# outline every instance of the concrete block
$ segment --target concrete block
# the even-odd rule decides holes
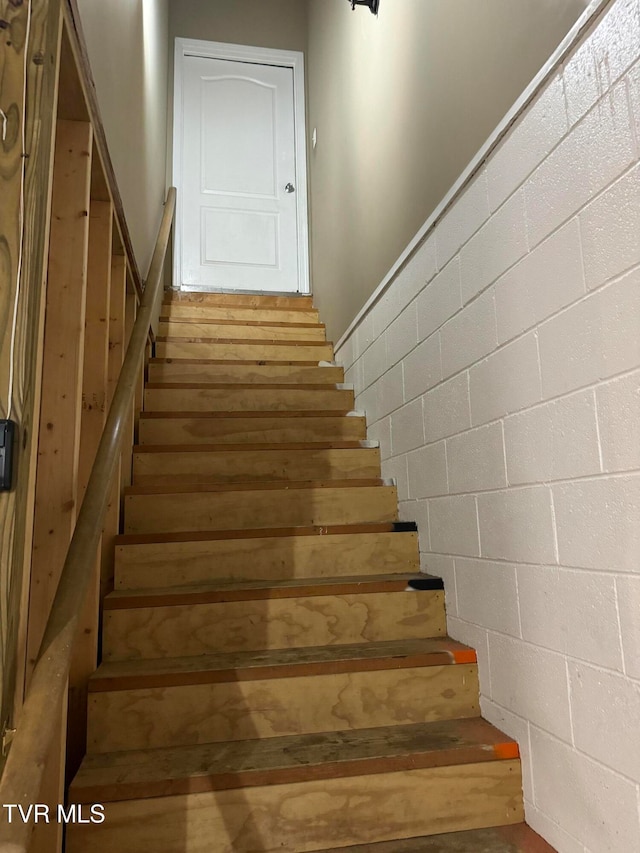
[[[386,348],[386,336],[384,333],[374,341],[371,344],[362,356],[363,372],[363,383],[365,388],[367,388],[379,379],[386,371],[389,364]]]
[[[429,510],[431,545],[431,550],[437,553],[466,556],[479,556],[479,545],[476,503],[474,496],[456,496],[431,499],[429,503]]]
[[[491,699],[496,703],[563,739],[569,741],[571,736],[568,683],[564,657],[516,639],[489,632],[489,650],[491,677]]]
[[[640,612],[640,576],[621,576],[616,579],[622,645],[624,653],[625,668],[626,674],[640,681],[640,620],[637,616]]]
[[[437,275],[422,292],[416,301],[418,320],[418,332],[420,341],[426,339],[461,308],[462,304],[461,292],[460,263],[459,257],[456,257],[443,269]]]
[[[423,447],[407,455],[408,469],[409,493],[410,498],[421,498],[446,495],[449,491],[448,485],[445,441]]]
[[[524,332],[584,295],[585,289],[578,219],[574,219],[538,246],[496,282],[495,290],[498,336],[498,342],[502,344]]]
[[[532,759],[536,806],[552,820],[598,853],[619,853],[636,850],[640,836],[640,822],[635,784],[597,763],[535,727],[531,728]]]
[[[582,843],[571,835],[539,809],[525,795],[525,819],[527,824],[556,850],[562,853],[589,853]]]
[[[640,572],[640,476],[634,475],[573,482],[553,486],[553,492],[560,563],[564,565],[613,571]]]
[[[447,378],[479,360],[494,350],[497,344],[496,316],[493,290],[490,290],[465,307],[443,326],[440,332],[441,342],[443,378]]]
[[[528,407],[541,400],[541,391],[536,337],[534,333],[530,333],[494,353],[485,360],[474,366],[469,370],[472,420],[473,425],[480,425]]]
[[[528,250],[527,231],[525,217],[524,193],[521,189],[511,197],[486,223],[461,251],[461,274],[463,303],[470,301],[476,294],[491,284],[526,254]]]
[[[594,394],[590,390],[530,409],[506,418],[504,424],[508,480],[510,484],[522,484],[583,476],[601,472]]]
[[[418,399],[405,405],[394,412],[391,418],[392,446],[394,455],[418,448],[424,444],[424,433],[422,413],[422,399]]]
[[[435,333],[421,343],[407,355],[403,362],[404,374],[404,398],[407,402],[422,394],[439,383],[442,378],[440,337],[439,333]]]
[[[481,550],[482,557],[525,562],[555,563],[555,542],[550,490],[543,485],[530,488],[515,489],[478,495],[478,504]]]
[[[604,470],[613,472],[640,469],[640,442],[638,438],[638,425],[640,421],[640,372],[636,371],[630,375],[599,385],[596,390],[597,410]]]
[[[368,348],[380,336],[374,331],[372,314],[368,313],[362,319],[355,330],[355,342],[354,351],[355,357],[361,357]]]
[[[518,607],[518,596],[515,566],[502,563],[456,558],[455,566],[458,608],[458,616],[466,621],[476,624],[484,628],[491,629],[517,637],[521,637]]]
[[[631,164],[634,155],[629,112],[624,83],[621,83],[598,103],[537,169],[524,186],[530,247],[535,246],[583,207],[587,202],[614,180]]]
[[[435,236],[438,268],[442,269],[448,262],[479,228],[485,222],[489,215],[486,173],[482,171],[465,190],[463,194],[440,222],[436,228]]]
[[[378,417],[382,418],[401,407],[404,401],[403,364],[399,363],[386,372],[375,384],[377,396],[377,403]]]
[[[617,181],[605,192],[589,204],[580,215],[580,224],[582,235],[584,264],[587,286],[591,289],[599,286],[609,279],[640,263],[640,165]]]
[[[423,399],[424,435],[427,443],[461,432],[470,426],[469,396],[468,377],[465,372],[445,382],[428,392]]]
[[[377,401],[378,397],[376,386],[374,383],[360,393],[356,398],[356,410],[365,412],[367,425],[373,425],[379,419],[378,412],[378,405]]]
[[[502,427],[500,423],[496,423],[466,432],[447,440],[447,450],[450,490],[453,493],[474,492],[483,490],[504,488],[507,484]]]
[[[399,316],[388,328],[386,332],[388,364],[391,366],[399,361],[417,345],[418,341],[416,306],[413,302]]]
[[[493,154],[487,164],[487,177],[490,209],[494,211],[517,189],[542,160],[546,157],[565,134],[568,128],[562,78],[559,74],[551,81]]]
[[[636,781],[640,781],[640,728],[638,724],[640,704],[640,683],[624,676],[578,662],[569,662],[570,693],[575,744],[577,748],[609,767]]]
[[[578,121],[610,88],[637,59],[640,54],[640,13],[636,0],[619,0],[612,4],[591,35],[568,61],[564,69],[565,87],[569,117],[572,125]]]
[[[632,121],[635,131],[636,139],[640,139],[640,64],[637,64],[629,73],[627,79],[632,116]]]
[[[545,398],[557,396],[633,368],[640,365],[640,269],[600,290],[543,324],[539,330],[539,340],[543,393]]]
[[[552,567],[518,566],[517,573],[522,631],[523,638],[529,642],[583,660],[613,668],[622,668],[622,655],[618,623],[615,580],[611,575]]]
[[[428,552],[430,549],[430,534],[429,511],[429,501],[424,499],[410,501],[413,515],[409,520],[413,521],[418,525],[419,548],[421,552]]]

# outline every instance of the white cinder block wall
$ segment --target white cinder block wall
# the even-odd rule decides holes
[[[397,477],[403,519],[418,521],[424,570],[445,578],[450,634],[479,650],[483,715],[521,742],[528,821],[562,853],[634,853],[640,850],[640,120],[640,0],[615,0],[491,157],[426,242],[337,352],[358,392],[357,407],[367,411],[371,436],[382,443],[385,476]]]

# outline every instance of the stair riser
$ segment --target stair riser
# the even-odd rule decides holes
[[[189,493],[184,494],[130,495],[125,496],[125,532],[134,534],[247,529],[346,524],[392,521],[397,520],[397,491],[395,487],[379,487],[325,488]]]
[[[280,309],[289,310],[313,310],[312,296],[289,296],[228,293],[220,292],[183,292],[167,294],[163,301],[163,305],[184,305],[193,306],[198,305],[231,308],[237,307],[266,310]]]
[[[317,578],[410,572],[419,571],[418,538],[416,533],[364,533],[337,535],[257,538],[126,545],[117,546],[115,558],[115,589],[145,589],[202,583],[217,579],[244,580],[262,580],[286,578]]]
[[[164,389],[146,388],[145,393],[145,411],[196,412],[295,411],[322,411],[349,412],[354,407],[354,392],[350,390],[324,389],[313,390],[256,388],[252,389]]]
[[[295,677],[98,692],[89,694],[88,752],[106,752],[332,731],[476,716],[479,712],[477,667],[474,663]]]
[[[271,309],[263,310],[256,308],[231,308],[197,305],[163,304],[161,312],[161,317],[165,318],[182,320],[186,319],[201,320],[219,320],[243,322],[286,323],[300,324],[315,323],[319,322],[317,310],[295,311],[289,311],[285,309]]]
[[[228,365],[174,361],[170,362],[150,363],[149,368],[149,382],[154,383],[209,383],[213,384],[230,383],[246,384],[250,383],[261,384],[267,383],[292,384],[311,384],[326,385],[344,383],[344,369],[340,367],[321,367],[277,365]]]
[[[181,321],[159,322],[159,335],[168,337],[249,340],[295,341],[326,341],[325,328],[318,326],[314,327],[278,326],[237,324],[239,325],[202,322],[191,320]]]
[[[413,591],[302,597],[130,609],[104,611],[103,660],[126,660],[190,656],[218,652],[252,651],[293,647],[307,647],[441,636],[445,635],[444,594],[440,591]]]
[[[158,853],[248,853],[259,850],[304,853],[328,847],[332,848],[465,830],[477,826],[517,823],[522,817],[520,768],[518,761],[499,761],[461,766],[433,768],[348,778],[204,793],[107,804],[105,823],[98,825],[68,827],[67,853],[139,853],[148,849]]]
[[[167,342],[159,341],[156,346],[156,357],[161,358],[206,359],[240,361],[259,361],[308,362],[333,361],[334,357],[332,344],[313,345],[295,345],[228,343],[212,343],[171,341]]]
[[[139,444],[163,445],[168,444],[198,444],[285,443],[362,440],[366,439],[366,420],[360,417],[345,417],[267,418],[141,418],[139,425]]]
[[[169,452],[149,453],[138,453],[134,455],[134,483],[149,485],[167,485],[176,480],[205,483],[210,482],[229,483],[234,482],[286,480],[294,481],[360,478],[368,479],[380,477],[380,452],[375,448],[307,451],[249,451],[195,452],[173,453]]]

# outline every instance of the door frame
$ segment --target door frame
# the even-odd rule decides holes
[[[296,173],[296,200],[297,210],[299,294],[310,294],[308,196],[304,56],[302,52],[181,38],[176,38],[174,58],[172,183],[177,189],[176,217],[173,248],[174,283],[182,290],[204,292],[204,287],[182,286],[181,278],[182,260],[181,219],[182,193],[180,170],[182,155],[181,127],[183,114],[182,91],[184,61],[187,56],[235,61],[292,68],[293,75],[294,112]]]

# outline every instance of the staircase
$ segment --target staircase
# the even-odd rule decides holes
[[[380,478],[379,448],[366,440],[365,416],[352,411],[354,400],[309,298],[181,294],[165,298],[155,358],[150,362],[131,485],[124,497],[124,533],[116,542],[114,591],[105,599],[102,663],[90,682],[87,756],[70,788],[69,802],[106,805],[105,823],[70,825],[67,835],[67,853],[240,853],[350,850],[355,853],[550,853],[551,848],[524,825],[518,745],[480,718],[476,653],[446,636],[443,586],[439,579],[421,575],[420,590],[409,586],[419,570],[416,526],[397,522],[397,489]]]

